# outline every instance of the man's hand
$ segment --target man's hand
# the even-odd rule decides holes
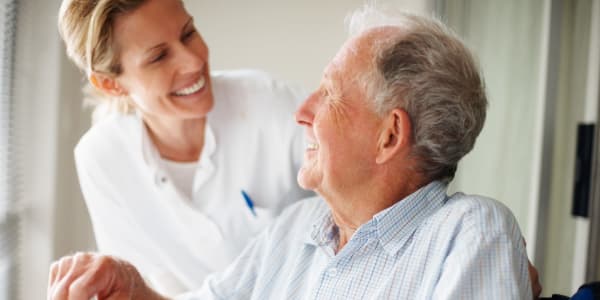
[[[104,256],[92,253],[79,253],[72,256],[67,256],[52,264],[50,270],[47,296],[47,300],[88,300],[95,296],[100,300],[142,299],[155,300],[162,300],[166,299],[155,292],[147,286],[138,271],[128,262],[109,256]]]
[[[539,279],[539,274],[537,270],[533,265],[529,259],[528,261],[528,268],[530,280],[532,287],[533,300],[537,300],[540,296],[542,291],[542,286]],[[526,241],[523,237],[523,241],[526,248]]]
[[[537,270],[532,264],[529,260],[528,262],[528,267],[530,279],[532,285],[532,289],[533,297],[534,300],[539,299],[540,296],[542,291],[542,286],[539,280],[539,275]]]

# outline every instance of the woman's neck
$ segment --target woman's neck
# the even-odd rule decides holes
[[[174,161],[185,162],[197,161],[202,151],[204,144],[205,129],[206,123],[206,118],[192,119],[184,119],[186,120],[177,119],[159,118],[144,116],[143,118],[145,126],[148,130],[150,138],[163,158]]]

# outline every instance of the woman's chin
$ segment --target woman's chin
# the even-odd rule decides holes
[[[212,97],[205,99],[197,99],[197,101],[192,102],[178,101],[174,101],[177,107],[181,114],[187,117],[206,117],[209,112],[213,109],[214,105],[214,101]]]

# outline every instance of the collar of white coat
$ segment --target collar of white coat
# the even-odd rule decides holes
[[[139,135],[141,139],[140,144],[144,160],[151,169],[158,171],[159,170],[161,171],[165,169],[162,165],[162,160],[158,151],[158,150],[150,138],[148,130],[144,124],[139,111],[136,115],[138,120],[138,129],[142,133]],[[198,161],[198,166],[208,169],[213,169],[213,164],[211,158],[216,149],[216,140],[212,129],[207,121],[205,129],[204,145]]]

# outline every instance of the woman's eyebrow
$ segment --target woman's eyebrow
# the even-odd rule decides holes
[[[149,53],[153,51],[158,48],[160,48],[166,45],[166,43],[162,42],[164,43],[160,43],[149,48],[145,51],[145,53]],[[193,17],[190,17],[186,23],[184,25],[181,30],[181,32],[185,32],[186,28],[188,28],[193,22]]]

